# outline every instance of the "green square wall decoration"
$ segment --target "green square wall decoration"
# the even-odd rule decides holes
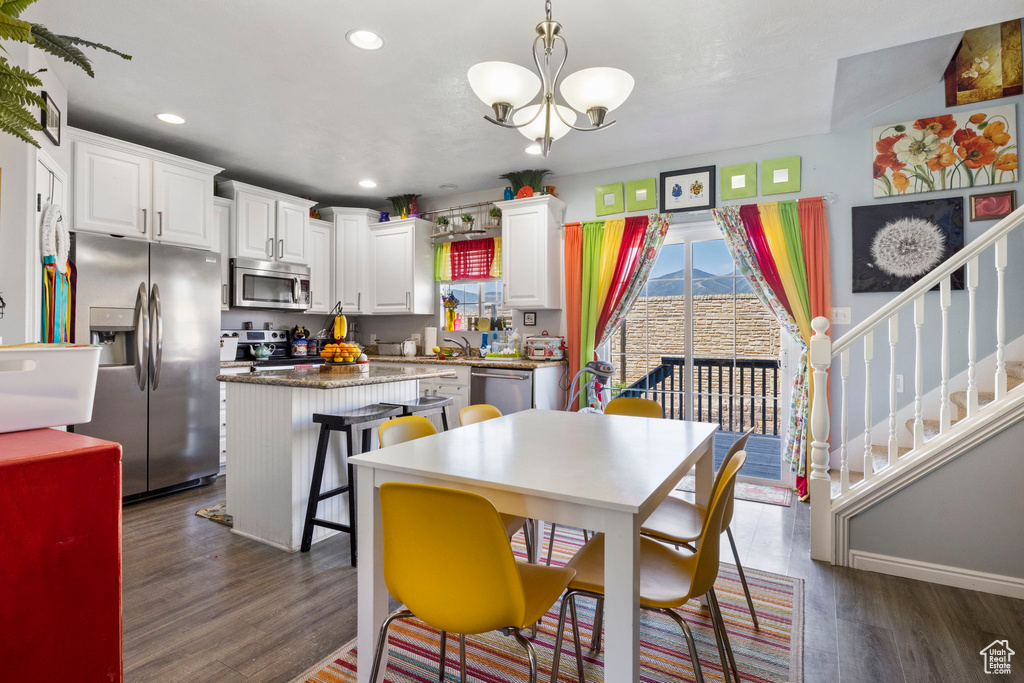
[[[763,195],[797,192],[801,189],[800,175],[801,171],[801,156],[792,156],[762,161],[761,183]]]
[[[602,216],[624,212],[623,184],[621,182],[595,187],[595,210],[597,216]]]
[[[754,197],[757,193],[756,180],[756,174],[757,166],[755,161],[750,163],[721,167],[719,184],[720,198],[726,200]]]
[[[630,181],[625,183],[626,206],[626,211],[656,210],[658,205],[656,193],[657,191],[657,179],[652,177],[647,179]]]

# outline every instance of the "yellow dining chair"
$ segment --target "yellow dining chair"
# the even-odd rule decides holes
[[[379,442],[381,448],[436,434],[437,430],[431,421],[425,417],[413,415],[395,418],[380,425],[378,429]],[[533,539],[532,526],[528,522],[527,518],[501,513],[501,518],[509,540],[522,528],[523,529],[528,558],[531,563],[536,562],[537,556],[536,544]]]
[[[664,418],[663,407],[655,401],[643,398],[625,397],[617,397],[609,402],[604,411],[605,415],[621,415],[654,418]],[[552,523],[550,528],[548,549],[546,563],[550,566],[553,550],[553,546],[557,524]],[[588,541],[588,532],[584,530],[584,539]]]
[[[460,410],[459,415],[460,425],[463,426],[501,417],[502,415],[499,409],[492,405],[486,404],[477,404],[464,407]]]
[[[383,573],[389,593],[407,608],[388,617],[381,627],[370,680],[376,682],[386,644],[388,627],[394,620],[413,616],[441,631],[439,680],[444,680],[447,637],[448,632],[460,635],[460,680],[466,681],[465,636],[507,628],[528,654],[531,683],[537,680],[537,656],[532,644],[519,632],[539,620],[554,605],[575,574],[575,570],[517,562],[506,540],[503,523],[491,502],[478,494],[434,486],[389,482],[380,487],[381,514],[383,537]]]
[[[654,400],[636,397],[622,397],[620,396],[610,401],[604,410],[604,414],[609,415],[622,415],[652,418],[663,418],[664,414],[662,406]]]
[[[729,673],[730,665],[738,683],[735,662],[714,588],[719,569],[719,548],[721,533],[715,533],[721,526],[728,502],[732,496],[737,473],[746,461],[746,452],[738,451],[724,464],[712,496],[705,523],[705,533],[695,552],[679,551],[643,535],[640,540],[640,607],[665,613],[680,626],[686,639],[696,680],[703,682],[696,644],[688,624],[675,610],[694,598],[706,595],[726,683],[730,681]],[[581,549],[566,566],[577,571],[570,582],[560,610],[559,626],[551,672],[551,683],[557,682],[566,611],[567,607],[574,612],[576,596],[582,595],[602,600],[605,592],[604,573],[604,534],[598,533]],[[577,661],[579,682],[584,683],[583,670]],[[574,638],[578,628],[573,618]]]
[[[684,545],[692,549],[694,542],[702,541],[707,515],[707,510],[680,497],[669,495],[655,510],[642,525],[640,533],[676,545]],[[734,495],[728,498],[719,533],[727,534],[755,629],[759,629],[759,623],[731,529],[731,525],[734,509]],[[722,476],[727,462],[739,452],[744,450],[748,439],[753,432],[753,428],[744,434],[731,446],[716,475],[714,490]]]

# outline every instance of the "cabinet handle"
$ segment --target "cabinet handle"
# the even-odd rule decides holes
[[[357,310],[361,312],[361,292],[357,292]]]
[[[278,258],[283,258],[284,254],[284,241],[285,240],[281,239],[277,242],[279,242],[278,253]]]
[[[148,216],[146,207],[142,209],[143,219],[142,234],[146,234],[147,230]]]
[[[266,248],[265,246],[267,252],[268,258],[273,258],[274,253],[273,250],[273,244],[274,238],[268,238]]]
[[[157,234],[158,236],[162,236],[162,211],[158,211],[157,213],[158,217],[158,230]]]
[[[228,295],[227,290],[228,286],[225,282],[222,286],[222,303],[226,306],[228,303]]]
[[[407,310],[411,310],[410,296],[410,292],[406,291],[406,308]]]

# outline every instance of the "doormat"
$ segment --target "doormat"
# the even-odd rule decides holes
[[[735,485],[735,498],[747,501],[787,507],[792,504],[793,492],[786,488],[737,481]],[[688,492],[695,492],[695,479],[693,475],[686,475],[680,483],[676,490]]]
[[[215,505],[203,508],[195,512],[195,515],[218,523],[229,527],[233,527],[233,519],[232,515],[226,513],[226,503],[220,503]]]
[[[803,677],[803,580],[749,568],[744,568],[759,619],[760,630],[753,627],[735,565],[722,563],[715,586],[742,682],[747,683],[801,682]],[[695,681],[693,671],[680,627],[664,614],[640,610],[641,680],[647,683],[679,683]],[[396,620],[389,630],[386,682],[405,683],[438,681],[440,633],[415,618]],[[529,681],[526,653],[515,641],[498,631],[466,637],[467,680],[497,683]],[[705,681],[724,681],[711,620],[695,599],[677,610],[693,630]],[[356,679],[356,641],[352,640],[295,679],[291,683],[353,683]],[[531,638],[539,659],[539,681],[549,681],[560,606],[558,602],[543,617],[536,638]],[[580,598],[577,602],[583,646],[586,681],[603,681],[603,655],[587,652],[596,607],[592,599]],[[580,531],[560,528],[552,564],[564,565],[584,542]],[[558,683],[576,683],[577,675],[570,626],[567,622]],[[458,639],[449,636],[445,681],[458,681]],[[525,549],[518,534],[512,543],[517,558],[525,561]]]

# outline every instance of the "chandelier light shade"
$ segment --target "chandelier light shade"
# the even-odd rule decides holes
[[[517,129],[527,138],[536,142],[543,157],[549,154],[552,142],[574,130],[586,132],[605,129],[616,121],[605,122],[606,113],[621,106],[631,93],[634,86],[634,78],[624,70],[608,67],[587,68],[566,77],[558,89],[558,80],[567,58],[568,48],[561,34],[562,26],[551,18],[551,0],[545,0],[545,19],[538,24],[532,50],[537,74],[515,64],[497,61],[482,62],[469,68],[468,79],[472,89],[479,99],[492,108],[493,116],[484,116],[488,121],[502,127]],[[586,113],[590,121],[590,127],[576,126],[579,111]],[[555,96],[557,89],[569,106],[558,104]],[[530,104],[539,91],[541,98],[539,102]],[[556,45],[560,48],[556,57]]]
[[[468,72],[468,80],[473,91],[482,102],[491,107],[500,104],[506,104],[513,108],[522,107],[535,98],[541,87],[541,80],[537,75],[524,67],[506,62],[490,61],[473,65]]]
[[[546,121],[542,105],[538,104],[523,107],[515,112],[512,117],[513,124],[516,124],[520,133],[530,140],[534,141],[544,137]],[[569,123],[575,123],[577,118],[577,112],[571,108],[563,105],[557,105],[557,116],[553,111],[549,135],[552,140],[556,140],[566,135],[571,129]]]

